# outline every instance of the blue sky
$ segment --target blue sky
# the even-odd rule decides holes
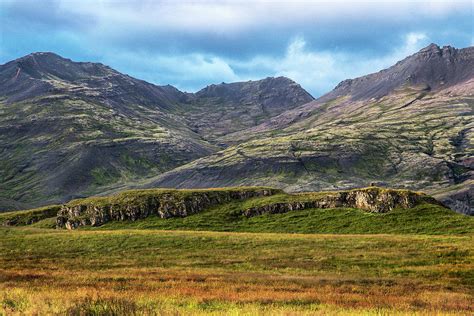
[[[195,91],[211,83],[242,81],[282,75],[295,80],[315,96],[328,92],[340,81],[380,70],[434,42],[441,46],[448,45],[460,48],[474,45],[473,1],[407,1],[350,1],[346,0],[320,1],[149,1],[29,0],[0,0],[0,64],[36,51],[51,51],[76,61],[90,61],[101,62],[129,75],[158,84],[171,84],[184,91]]]

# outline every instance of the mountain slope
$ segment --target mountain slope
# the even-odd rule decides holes
[[[270,77],[263,80],[214,85],[210,85],[194,94],[188,94],[188,98],[183,103],[180,112],[186,119],[192,130],[201,135],[206,139],[226,145],[228,141],[222,141],[223,136],[253,127],[292,108],[305,104],[313,100],[312,96],[293,81],[284,77]]]
[[[223,140],[234,141],[236,145],[173,170],[154,179],[145,187],[198,187],[240,185],[270,185],[292,191],[304,191],[347,188],[365,186],[374,182],[384,185],[431,191],[439,191],[454,185],[469,185],[468,179],[473,177],[473,158],[472,138],[474,99],[474,47],[459,50],[448,47],[442,48],[430,46],[381,72],[341,83],[330,93],[314,101],[283,113],[254,128],[227,135]],[[469,197],[460,199],[458,210],[473,210],[473,199]]]
[[[171,88],[155,86],[119,73],[101,64],[76,63],[50,53],[39,53],[26,56],[0,67],[0,91],[4,99],[0,104],[0,197],[33,206],[67,200],[72,197],[101,192],[104,188],[144,177],[151,173],[157,174],[213,152],[215,148],[190,130],[182,122],[175,120],[165,111],[173,106],[182,93]],[[2,208],[9,208],[16,205],[7,202]]]
[[[353,79],[347,79],[338,84],[333,90],[319,98],[300,107],[286,111],[254,128],[228,136],[232,139],[239,141],[251,139],[256,132],[266,132],[283,129],[297,121],[303,120],[307,117],[316,114],[329,102],[338,104],[344,109],[352,103],[359,101],[374,101],[404,89],[415,90],[419,92],[415,97],[422,98],[429,92],[439,91],[468,81],[474,77],[474,47],[458,49],[448,46],[441,48],[433,43],[418,52],[400,61],[391,67],[372,74]],[[463,92],[469,94],[469,90]]]
[[[213,135],[220,131],[222,119],[214,121],[208,114],[221,112],[220,116],[226,116],[226,128],[233,132],[256,125],[265,119],[313,99],[311,96],[292,81],[284,78],[270,78],[260,81],[227,85],[224,90],[233,89],[232,95],[226,92],[224,97],[213,95],[210,87],[196,94],[184,93],[171,86],[157,86],[120,73],[102,64],[75,62],[52,53],[34,53],[0,66],[0,210],[34,207],[68,200],[75,197],[85,196],[128,187],[132,184],[215,152],[218,148],[207,140],[214,141]],[[241,112],[254,113],[253,108],[267,108],[271,110],[246,117],[247,122],[242,123]],[[194,126],[194,122],[204,122],[207,126],[204,132]],[[268,99],[277,106],[267,106]],[[232,114],[236,107],[240,112]]]

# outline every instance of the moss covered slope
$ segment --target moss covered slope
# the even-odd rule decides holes
[[[152,216],[134,222],[124,221],[114,221],[93,229],[147,229],[170,230],[189,230],[243,232],[294,233],[377,234],[474,234],[474,218],[457,213],[444,207],[428,196],[420,194],[418,201],[408,208],[398,206],[386,212],[372,212],[360,209],[344,207],[330,208],[313,208],[295,209],[280,213],[266,213],[253,216],[246,216],[245,211],[252,209],[263,209],[270,205],[289,205],[311,201],[320,200],[339,193],[333,192],[321,192],[317,193],[293,194],[280,193],[269,196],[252,198],[242,201],[234,201],[209,208],[201,212],[185,217],[177,217],[164,219],[157,216]],[[410,191],[392,190],[401,193],[415,194]]]
[[[194,230],[295,233],[409,233],[432,234],[455,234],[474,233],[474,218],[456,213],[446,208],[434,199],[424,194],[405,190],[382,189],[374,187],[344,191],[289,194],[279,190],[263,187],[230,188],[194,190],[181,190],[161,189],[125,191],[111,197],[97,197],[74,200],[62,206],[54,206],[31,210],[5,213],[0,216],[0,224],[12,226],[30,225],[43,228],[65,227],[71,229],[81,227],[90,227],[94,229],[147,229],[170,230]]]

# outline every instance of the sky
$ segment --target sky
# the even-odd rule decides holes
[[[316,97],[328,92],[341,81],[381,70],[432,43],[460,48],[474,45],[473,0],[421,1],[414,0],[382,1],[351,1],[347,0],[317,1],[249,1],[245,0],[197,1],[56,0],[0,0],[0,65],[33,52],[50,51],[75,61],[100,62],[129,75],[160,85],[171,84],[182,90],[192,92],[214,83],[256,80],[271,76],[286,76],[296,81]]]

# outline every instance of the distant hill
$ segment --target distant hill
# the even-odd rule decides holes
[[[311,101],[312,97],[298,85],[286,78],[270,78],[259,81],[209,87],[196,94],[184,93],[171,86],[158,86],[130,77],[99,63],[75,62],[52,53],[33,53],[0,66],[0,210],[19,209],[66,201],[75,197],[86,196],[125,187],[212,153],[218,150],[214,135],[223,135],[256,125],[286,110]],[[219,96],[221,89],[225,97]]]

